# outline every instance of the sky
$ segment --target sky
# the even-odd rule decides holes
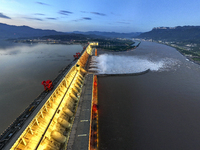
[[[134,32],[146,32],[151,30],[155,27],[171,27],[189,25],[200,25],[200,1],[198,0],[37,0],[0,0],[0,23],[5,23],[11,25],[15,25],[19,26],[24,25],[29,26],[34,28],[45,29],[50,29],[58,31],[66,32],[79,31],[94,31],[117,32],[125,33]]]

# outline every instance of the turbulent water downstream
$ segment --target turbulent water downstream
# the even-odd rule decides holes
[[[148,68],[151,70],[148,73],[137,76],[125,76],[100,77],[98,78],[99,105],[99,132],[100,150],[114,150],[119,149],[128,150],[132,149],[137,150],[153,150],[157,149],[168,150],[175,150],[179,149],[183,150],[200,149],[200,94],[200,66],[189,61],[173,48],[160,44],[148,42],[142,42],[136,50],[127,52],[115,53],[105,53],[102,51],[97,59],[102,61],[98,61],[99,72],[106,73],[114,72],[119,73],[125,73],[141,71]]]
[[[170,69],[174,66],[178,65],[178,60],[170,58],[164,58],[158,61],[159,60],[152,60],[146,57],[128,56],[108,54],[103,54],[98,57],[93,57],[93,62],[91,63],[95,63],[96,61],[96,64],[92,64],[91,67],[92,69],[97,71],[99,75],[100,74],[123,74],[136,73],[143,72],[148,69],[149,69],[152,71],[162,71]]]

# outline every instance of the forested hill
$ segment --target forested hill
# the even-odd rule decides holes
[[[19,26],[9,25],[1,23],[0,24],[0,39],[17,38],[23,38],[34,37],[38,37],[50,35],[56,35],[65,34],[62,32],[58,32],[54,30],[48,30],[36,29],[26,26]]]
[[[190,42],[191,41],[196,42],[200,42],[200,26],[179,26],[175,27],[161,27],[153,28],[151,31],[143,33],[138,36],[138,38],[150,39],[157,40],[177,41],[186,41]]]
[[[78,31],[70,32],[58,32],[54,30],[48,30],[38,29],[32,28],[28,26],[20,26],[10,25],[2,23],[0,23],[0,39],[8,39],[27,38],[34,38],[46,36],[53,35],[58,35],[75,36],[75,34],[78,36],[83,37],[85,35],[84,37],[98,38],[132,38],[138,36],[141,32],[122,33],[112,32],[104,32],[94,31],[82,32]]]
[[[89,36],[94,35],[99,37],[110,38],[132,38],[136,37],[142,33],[143,32],[137,32],[125,33],[111,32],[107,32],[93,31],[83,32],[77,31],[73,31],[75,32],[71,32],[76,34],[91,35]]]

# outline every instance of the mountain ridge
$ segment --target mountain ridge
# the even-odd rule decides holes
[[[143,32],[134,32],[126,33],[112,32],[107,32],[101,31],[103,32],[99,31],[90,31],[84,32],[78,31],[74,31],[71,33],[75,33],[87,35],[96,35],[105,37],[120,38],[131,38],[136,37],[142,33]]]
[[[159,40],[176,41],[200,41],[200,26],[177,26],[175,27],[157,27],[152,29],[151,31],[143,33],[138,36],[138,38],[142,38],[155,40]]]
[[[58,32],[54,30],[48,30],[38,29],[32,28],[28,26],[20,26],[10,25],[2,23],[0,23],[0,37],[1,39],[16,38],[24,38],[35,37],[39,37],[47,35],[52,35],[52,34],[56,35],[61,34],[65,34],[62,32]]]
[[[132,38],[138,36],[141,32],[122,33],[114,32],[109,32],[91,31],[83,32],[79,31],[67,32],[60,32],[53,30],[45,29],[47,30],[41,29],[36,29],[28,26],[22,25],[24,26],[7,25],[9,24],[0,23],[0,39],[5,39],[30,38],[34,38],[46,36],[53,35],[68,35],[72,33],[75,34],[80,34],[87,35],[94,38]]]

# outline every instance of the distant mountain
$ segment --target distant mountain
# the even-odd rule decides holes
[[[70,32],[63,33],[65,32],[58,32],[54,30],[48,30],[36,29],[26,26],[21,26],[9,25],[1,23],[0,24],[0,39],[4,39],[23,38],[33,38],[46,36],[53,35],[68,35],[73,34],[74,37],[74,34],[83,35],[87,35],[87,37],[94,38],[132,38],[137,36],[141,34],[141,32],[124,33],[110,32],[104,32],[94,31],[82,32],[78,31]]]
[[[17,38],[21,38],[38,37],[50,35],[59,35],[66,34],[62,32],[58,32],[54,30],[48,30],[36,29],[26,26],[19,26],[9,25],[1,23],[0,24],[0,39]]]
[[[71,33],[79,34],[88,35],[94,36],[98,36],[104,38],[132,38],[136,37],[142,33],[143,32],[137,32],[125,33],[109,32],[92,31],[85,32],[75,31]]]
[[[138,38],[143,38],[148,39],[159,40],[176,41],[194,41],[199,42],[200,40],[200,26],[178,26],[176,27],[161,27],[153,28],[151,31],[143,33],[138,36]]]
[[[43,36],[42,39],[51,39],[64,41],[79,40],[88,40],[88,38],[92,38],[90,36],[86,35],[79,34],[69,33],[71,34],[59,35],[55,35]]]

